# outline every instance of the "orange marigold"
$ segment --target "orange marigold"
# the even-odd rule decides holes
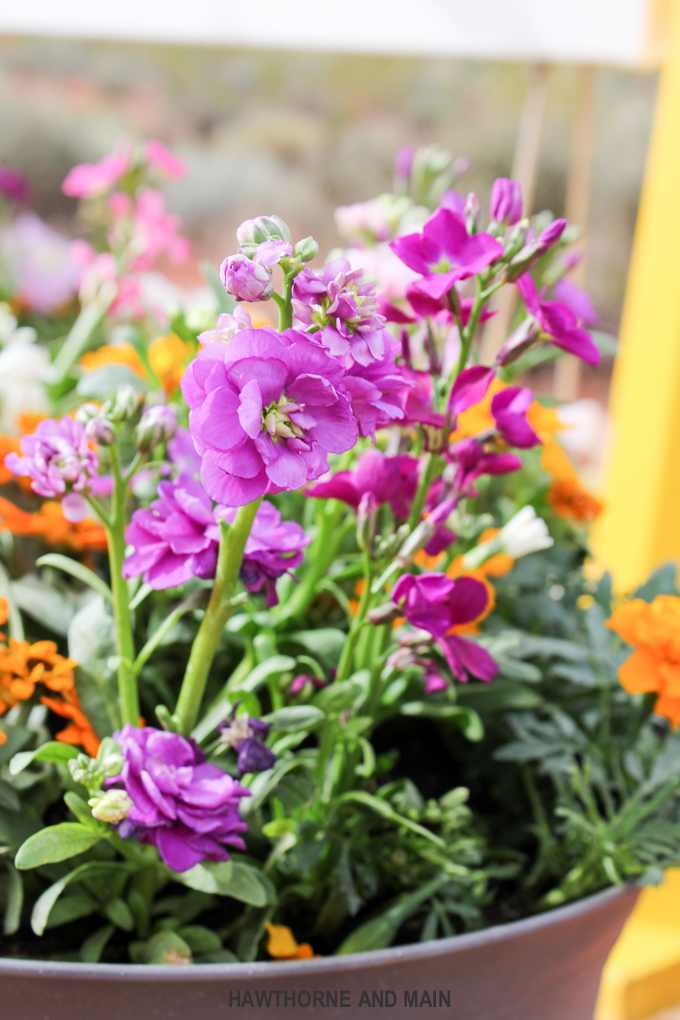
[[[626,692],[633,694],[657,692],[658,696],[655,706],[655,712],[669,719],[675,729],[680,723],[680,596],[658,595],[651,604],[641,599],[634,599],[615,610],[608,622],[608,627],[636,649],[619,669],[619,679]]]
[[[56,734],[56,740],[72,745],[82,746],[91,757],[96,757],[100,745],[100,741],[84,713],[82,712],[75,688],[65,695],[66,700],[42,696],[40,700],[55,713],[72,721],[64,729]]]
[[[265,926],[268,934],[267,951],[273,958],[281,960],[295,960],[316,958],[310,943],[298,944],[290,928],[283,925],[275,925],[267,922]]]
[[[120,364],[129,368],[142,379],[146,379],[148,374],[138,353],[130,343],[124,342],[119,344],[103,346],[94,351],[85,353],[80,360],[80,365],[87,373],[109,364]]]
[[[107,551],[107,539],[105,529],[92,518],[88,517],[77,523],[68,522],[64,516],[61,504],[53,501],[44,502],[34,514],[24,511],[7,499],[0,497],[0,530],[7,530],[14,534],[23,535],[40,539],[50,545],[65,546],[74,550],[92,550]]]
[[[165,336],[161,336],[152,341],[148,349],[149,363],[169,395],[179,387],[183,375],[190,360],[195,356],[195,346],[183,340],[173,332]]]
[[[603,503],[582,486],[578,478],[569,480],[557,481],[552,484],[547,495],[547,501],[552,507],[557,515],[568,521],[589,524],[594,522],[603,510]]]

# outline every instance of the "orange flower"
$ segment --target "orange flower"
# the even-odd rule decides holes
[[[75,689],[67,695],[68,701],[42,696],[40,701],[61,717],[73,720],[68,726],[55,735],[57,740],[71,745],[82,746],[90,757],[96,757],[101,742],[81,709]]]
[[[148,352],[150,364],[168,394],[174,392],[179,386],[183,375],[189,362],[195,354],[195,347],[190,343],[184,341],[173,332],[165,336],[158,337],[150,344]]]
[[[123,365],[129,368],[142,379],[146,379],[148,374],[139,355],[133,346],[129,343],[123,343],[103,346],[94,351],[85,353],[80,360],[81,367],[88,373],[106,365],[115,364]]]
[[[491,404],[494,396],[506,388],[505,384],[498,379],[495,379],[481,402],[460,413],[457,418],[456,429],[450,436],[450,442],[456,442],[465,438],[476,436],[490,429],[495,429],[495,422],[491,413]],[[548,442],[554,433],[566,427],[560,422],[555,409],[546,407],[534,400],[527,411],[527,420],[543,444]]]
[[[625,641],[636,649],[619,669],[619,679],[626,692],[633,694],[657,692],[658,696],[654,709],[656,713],[670,719],[674,730],[680,722],[680,597],[660,595],[650,604],[640,599],[634,599],[615,610],[607,625]]]
[[[20,440],[16,437],[3,434],[0,434],[0,485],[6,485],[17,477],[6,467],[4,462],[6,455],[12,452],[20,453]]]
[[[50,545],[65,546],[75,550],[93,550],[106,551],[107,541],[105,529],[92,518],[88,517],[77,523],[66,521],[60,503],[50,501],[46,502],[34,513],[25,512],[5,498],[0,497],[0,530],[7,530],[14,534],[23,535],[40,539]]]
[[[274,959],[287,960],[319,958],[314,952],[310,944],[298,944],[290,928],[283,925],[275,925],[267,922],[265,926],[268,934],[267,951]]]
[[[45,413],[39,412],[24,412],[19,415],[18,424],[22,435],[28,435],[34,433],[39,423],[49,417]]]
[[[582,486],[578,478],[568,480],[557,481],[552,484],[546,498],[558,516],[570,521],[589,524],[594,522],[603,510],[603,504],[598,499]]]
[[[6,623],[8,619],[8,605],[7,601],[4,597],[0,597],[0,626]]]

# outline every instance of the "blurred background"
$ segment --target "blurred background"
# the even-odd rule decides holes
[[[485,206],[495,177],[510,175],[530,69],[521,62],[249,50],[125,42],[102,42],[4,36],[0,40],[0,162],[20,168],[32,185],[36,212],[62,233],[76,237],[75,201],[61,194],[60,184],[71,165],[100,158],[124,138],[160,138],[187,161],[190,174],[167,189],[169,210],[180,215],[195,247],[190,264],[161,267],[173,281],[192,288],[203,283],[198,267],[203,258],[217,264],[234,249],[234,229],[244,219],[263,212],[281,214],[296,235],[314,234],[324,252],[341,242],[332,217],[335,208],[391,190],[393,158],[401,146],[435,143],[473,162],[459,189],[476,191]],[[604,332],[617,335],[656,90],[656,73],[598,68],[595,80],[595,129],[586,285],[593,297]],[[534,209],[564,215],[578,74],[573,67],[551,66]],[[586,369],[581,375],[580,394],[606,405],[611,359],[596,369]],[[550,391],[551,376],[531,381],[540,390]]]

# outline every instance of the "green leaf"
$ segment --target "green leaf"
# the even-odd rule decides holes
[[[264,716],[264,720],[270,724],[273,730],[291,730],[310,729],[322,722],[325,717],[324,712],[311,705],[302,705],[298,706],[291,706],[282,708],[268,715]]]
[[[0,807],[0,844],[13,848],[20,846],[27,838],[40,829],[42,823],[33,810],[24,808],[21,812],[10,811]]]
[[[200,263],[200,269],[206,281],[211,288],[216,299],[219,312],[228,313],[232,313],[236,304],[235,298],[229,294],[221,281],[218,270],[209,261],[204,261]]]
[[[189,946],[175,931],[165,930],[153,936],[146,944],[144,955],[144,962],[148,964],[183,965],[192,963],[192,954]]]
[[[271,821],[262,826],[262,832],[267,838],[277,840],[291,833],[295,830],[296,824],[295,820],[291,818],[280,818]]]
[[[288,635],[289,639],[297,642],[307,649],[314,656],[323,658],[329,666],[337,666],[347,637],[346,632],[333,628],[321,628],[313,630],[298,631]]]
[[[131,385],[136,391],[144,393],[148,391],[148,384],[128,366],[120,364],[107,364],[82,375],[76,387],[76,391],[79,396],[102,400],[113,395],[120,385]]]
[[[660,594],[670,595],[677,594],[677,583],[678,565],[674,562],[669,562],[658,568],[641,587],[634,592],[633,598],[638,598],[650,603]]]
[[[12,582],[11,590],[18,607],[40,624],[65,637],[72,618],[80,607],[81,600],[63,588],[59,590],[47,584],[34,574],[26,574],[20,580]]]
[[[441,847],[445,846],[444,841],[429,830],[415,822],[399,814],[385,801],[368,793],[361,791],[351,791],[338,798],[338,803],[356,803],[366,807],[382,817],[414,832]]]
[[[268,901],[268,892],[265,883],[258,870],[244,863],[232,861],[222,862],[210,862],[206,861],[185,872],[173,874],[174,879],[191,888],[205,892],[224,896],[228,896],[256,907],[264,907]]]
[[[98,902],[85,891],[77,891],[71,895],[61,897],[54,905],[50,913],[45,929],[53,928],[90,915],[98,910]]]
[[[34,761],[42,761],[57,764],[65,764],[71,759],[76,757],[81,752],[77,747],[57,741],[51,741],[32,751],[20,752],[14,755],[9,764],[9,771],[12,776],[17,775]]]
[[[411,717],[418,717],[442,720],[452,720],[463,732],[470,741],[480,741],[484,734],[483,724],[477,712],[470,708],[454,705],[448,705],[431,702],[416,701],[405,703],[400,710],[401,714]]]
[[[406,919],[451,879],[445,875],[440,875],[415,892],[401,897],[390,907],[377,916],[355,929],[343,942],[337,951],[337,955],[342,955],[386,948],[392,943],[400,927]]]
[[[8,882],[6,896],[6,902],[3,926],[4,935],[12,935],[20,928],[22,910],[24,897],[22,876],[10,861],[4,861],[8,871]]]
[[[85,939],[80,948],[80,958],[82,962],[89,963],[97,963],[99,962],[104,949],[115,929],[114,925],[110,924],[102,927]]]
[[[3,807],[10,811],[17,812],[21,810],[21,802],[17,793],[13,786],[0,778],[0,807]]]
[[[315,704],[328,713],[337,713],[342,712],[354,705],[365,691],[362,684],[354,679],[331,684],[317,693],[315,697]]]
[[[104,824],[93,817],[90,807],[79,795],[72,791],[67,791],[64,795],[64,800],[68,808],[74,814],[78,821],[93,831],[97,831],[104,836],[108,833],[108,828]]]
[[[64,555],[51,553],[43,556],[36,561],[38,566],[51,566],[71,575],[90,587],[109,602],[113,602],[113,593],[105,581],[92,571],[79,562]]]
[[[71,823],[67,822],[45,828],[31,836],[22,845],[17,853],[15,863],[20,870],[28,870],[45,864],[63,861],[86,851],[102,838],[102,834],[79,823]]]
[[[184,940],[191,950],[192,954],[199,954],[219,952],[223,949],[222,942],[218,934],[214,931],[202,925],[187,925],[177,929],[177,934]]]
[[[52,909],[66,887],[71,883],[84,877],[130,870],[130,866],[122,862],[108,861],[93,861],[82,864],[50,886],[39,898],[34,905],[31,920],[31,926],[36,935],[42,935],[47,925]]]
[[[135,928],[135,923],[133,915],[127,903],[121,897],[116,897],[108,902],[104,908],[104,912],[109,920],[117,927],[127,931],[131,931]]]
[[[237,683],[232,690],[227,683],[227,689],[234,693],[241,690],[251,692],[272,677],[294,669],[296,660],[288,656],[282,655],[275,655],[267,659],[255,667],[244,679]]]
[[[99,737],[110,735],[119,725],[118,693],[115,672],[110,661],[116,654],[115,622],[105,599],[98,596],[87,603],[74,617],[69,627],[68,636],[69,655],[79,663],[76,673],[76,686],[83,710],[92,723]]]
[[[537,692],[513,681],[496,681],[492,684],[478,683],[470,683],[463,689],[457,689],[457,697],[466,707],[470,707],[481,713],[488,712],[495,712],[535,708],[542,704],[543,700]]]

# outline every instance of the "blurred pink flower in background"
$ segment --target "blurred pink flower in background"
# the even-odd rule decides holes
[[[148,140],[145,145],[145,152],[148,163],[169,179],[180,179],[186,176],[187,170],[186,165],[182,159],[171,153],[163,143],[157,140]]]
[[[99,162],[93,164],[85,163],[77,165],[70,170],[62,184],[62,191],[70,197],[83,198],[90,198],[105,193],[133,166],[133,151],[131,146],[127,145],[115,152],[102,158]]]
[[[72,299],[79,286],[83,269],[82,265],[74,255],[71,242],[55,231],[34,214],[26,212],[18,216],[14,222],[0,231],[0,253],[9,266],[16,289],[16,297],[29,308],[49,316]]]

